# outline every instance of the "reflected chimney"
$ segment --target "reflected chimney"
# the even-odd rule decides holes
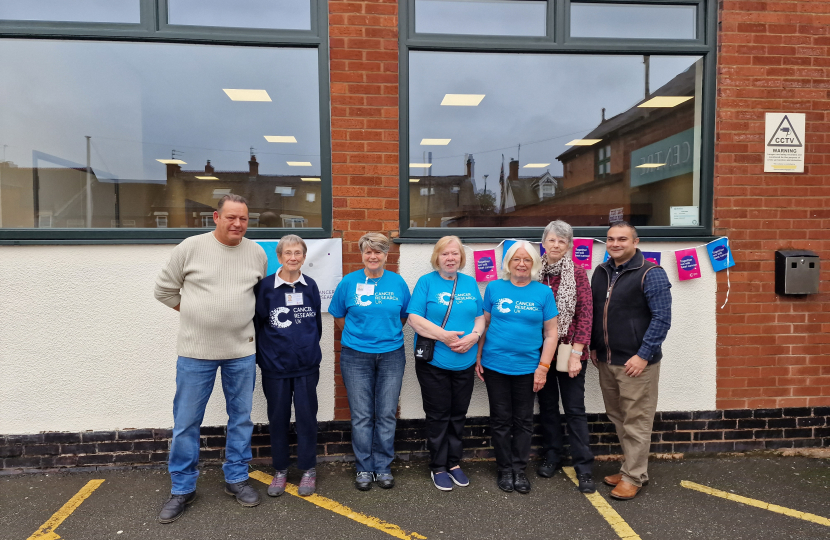
[[[514,180],[518,179],[519,173],[519,161],[511,158],[509,165],[509,178]]]
[[[606,121],[606,117],[605,116],[606,112],[606,108],[603,107],[602,110],[601,121],[604,122]]]
[[[249,162],[249,180],[254,181],[258,176],[258,169],[259,165],[256,159],[256,155],[251,155],[251,158]]]
[[[468,157],[466,164],[466,176],[471,179],[475,179],[475,163],[474,158],[471,153]]]
[[[214,168],[211,164],[210,160],[207,160],[207,162],[205,168],[205,174],[208,175],[213,175],[215,169]]]

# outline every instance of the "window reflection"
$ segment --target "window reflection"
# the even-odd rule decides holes
[[[551,219],[562,218],[574,225],[592,226],[607,225],[612,210],[637,225],[671,226],[671,207],[699,205],[700,115],[702,84],[702,60],[698,57],[659,57],[410,52],[410,163],[432,166],[410,169],[410,227],[468,227],[545,226]],[[485,96],[477,106],[441,106],[445,94],[476,94]],[[425,139],[451,139],[449,144],[438,146],[419,144]]]
[[[474,35],[525,36],[544,36],[546,32],[546,18],[547,2],[543,0],[415,0],[415,30],[419,33]]]
[[[697,38],[696,25],[697,6],[622,4],[621,5],[581,3],[571,3],[570,33],[571,37],[649,39],[693,39]]]
[[[176,25],[207,26],[245,28],[310,30],[311,26],[311,0],[236,0],[232,2],[225,0],[168,0],[168,23]]]
[[[224,193],[236,193],[250,200],[251,227],[321,227],[318,82],[316,50],[150,44],[9,40],[0,42],[0,55],[6,59],[6,76],[0,79],[0,99],[4,104],[0,144],[4,150],[0,164],[0,228],[147,228],[210,227],[216,202]],[[273,101],[233,101],[223,89],[265,89]],[[265,136],[290,136],[297,142],[269,143]]]
[[[108,23],[140,23],[140,0],[0,0],[0,20],[39,21],[68,22]]]

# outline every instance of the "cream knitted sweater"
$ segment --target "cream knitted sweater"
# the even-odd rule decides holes
[[[198,359],[219,360],[240,358],[255,354],[256,348],[253,320],[255,308],[254,286],[266,276],[268,261],[263,248],[245,237],[238,246],[229,246],[221,243],[210,232],[185,239],[174,249],[168,262],[156,279],[155,298],[171,308],[180,305],[180,323],[177,348],[178,355]]]

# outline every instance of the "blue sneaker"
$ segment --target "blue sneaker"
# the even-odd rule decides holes
[[[431,476],[434,484],[437,489],[444,491],[450,491],[453,489],[452,485],[452,481],[450,475],[445,471],[440,472],[431,472]]]
[[[448,471],[451,479],[455,484],[461,487],[465,487],[469,485],[469,479],[459,467]]]

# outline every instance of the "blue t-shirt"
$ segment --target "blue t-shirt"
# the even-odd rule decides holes
[[[396,273],[385,270],[380,278],[367,278],[363,269],[345,275],[335,290],[329,308],[329,313],[336,318],[345,318],[345,324],[342,334],[341,344],[357,351],[368,353],[383,353],[396,350],[404,345],[401,320],[407,317],[406,311],[410,298],[410,291],[404,279]]]
[[[443,278],[436,270],[421,277],[416,284],[407,312],[421,316],[440,327],[445,317],[454,282]],[[475,279],[467,275],[457,274],[458,282],[455,299],[445,329],[449,331],[463,331],[465,336],[473,330],[476,317],[483,315],[482,297]],[[465,353],[456,353],[440,341],[436,341],[432,365],[443,369],[457,371],[466,369],[475,363],[478,347],[477,343]]]
[[[554,296],[549,287],[537,281],[532,281],[524,287],[519,287],[506,280],[500,279],[489,283],[485,291],[483,302],[483,310],[492,314],[486,336],[482,356],[482,367],[507,375],[521,375],[533,373],[539,365],[540,352],[544,339],[544,322],[556,317],[558,313]]]

